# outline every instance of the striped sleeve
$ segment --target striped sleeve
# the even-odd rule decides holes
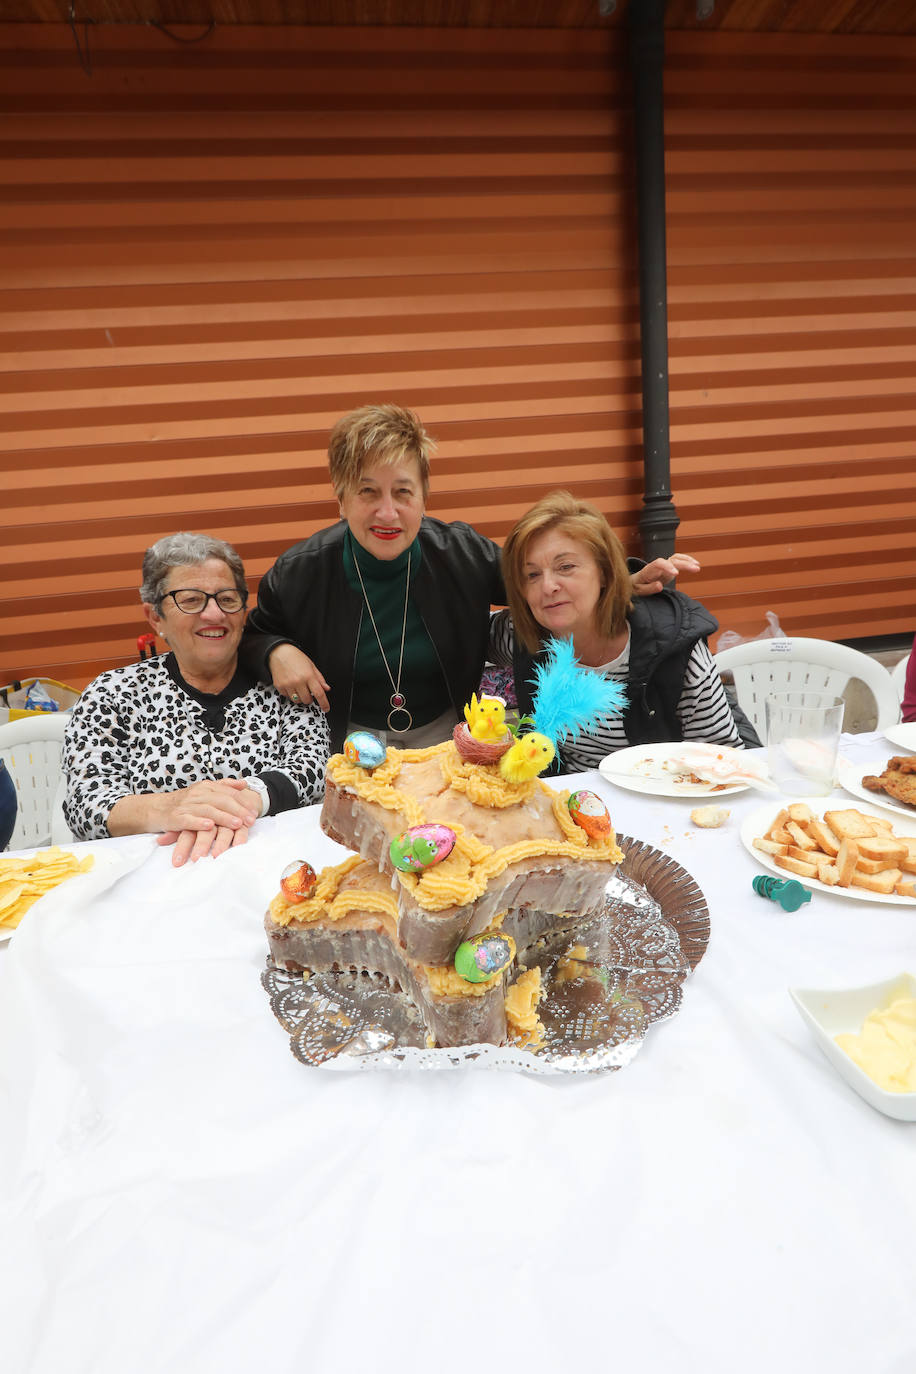
[[[744,747],[728,702],[718,671],[705,641],[698,641],[687,664],[682,692],[677,707],[677,714],[682,726],[684,739],[724,744],[738,748]]]
[[[488,661],[496,666],[511,667],[513,662],[514,632],[511,614],[508,610],[500,610],[491,615],[489,628]]]

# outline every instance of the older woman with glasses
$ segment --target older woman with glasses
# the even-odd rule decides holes
[[[262,816],[320,801],[329,746],[328,726],[320,709],[292,704],[271,687],[254,681],[239,665],[238,652],[248,595],[241,558],[229,544],[205,535],[180,533],[159,540],[144,556],[141,598],[150,627],[169,645],[167,654],[102,673],[87,687],[74,708],[66,733],[63,762],[66,781],[65,818],[79,839],[159,831],[161,844],[175,843],[175,866],[244,843],[253,824]]]

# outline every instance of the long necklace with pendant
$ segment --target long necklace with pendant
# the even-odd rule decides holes
[[[363,580],[358,560],[354,554],[354,562],[365,602],[375,634],[382,660],[393,689],[390,699],[391,708],[387,717],[388,728],[395,733],[405,733],[412,728],[412,716],[407,707],[406,698],[400,690],[407,619],[411,555],[408,550],[407,573],[405,588],[405,596],[397,679],[392,674],[388,663]],[[399,726],[391,723],[394,716],[406,716],[407,724]]]

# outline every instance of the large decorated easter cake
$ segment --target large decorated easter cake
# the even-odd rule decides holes
[[[293,862],[285,872],[265,920],[272,963],[289,971],[363,970],[382,975],[411,998],[425,1024],[429,1044],[445,1046],[504,1041],[538,1044],[539,968],[528,953],[550,936],[574,931],[602,902],[608,881],[622,857],[606,807],[594,793],[551,788],[536,775],[551,761],[559,728],[552,718],[550,735],[538,730],[513,738],[498,708],[473,699],[452,741],[421,749],[385,749],[375,737],[362,731],[347,738],[344,752],[330,758],[321,824],[327,836],[354,852],[343,862],[316,875],[306,861]],[[540,726],[547,712],[536,705],[534,723]]]

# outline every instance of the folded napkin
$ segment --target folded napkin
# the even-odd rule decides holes
[[[742,784],[768,791],[776,790],[768,775],[765,752],[761,750],[747,751],[700,742],[686,742],[672,747],[664,762],[665,771],[674,774],[691,773],[711,784]]]

